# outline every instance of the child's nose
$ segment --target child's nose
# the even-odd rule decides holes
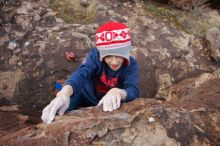
[[[112,59],[112,65],[117,65],[118,63],[118,62],[115,56],[113,56]]]

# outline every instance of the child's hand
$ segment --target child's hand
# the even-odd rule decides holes
[[[69,85],[65,85],[67,86],[64,86],[62,90],[59,92],[57,94],[56,98],[55,98],[51,101],[49,105],[48,105],[43,109],[41,118],[45,123],[50,124],[54,119],[57,112],[59,115],[63,115],[67,109],[69,105],[70,101],[70,96],[73,92],[72,87],[69,87]]]
[[[57,112],[57,110],[59,115],[63,115],[67,109],[69,105],[70,101],[70,97],[61,95],[59,96],[58,96],[50,102],[50,104],[48,105],[43,109],[41,118],[45,123],[50,124],[54,119]]]
[[[126,95],[126,92],[124,90],[117,88],[111,88],[113,89],[109,90],[107,94],[102,98],[98,104],[98,106],[102,105],[103,103],[103,109],[104,111],[108,111],[110,112],[119,108],[121,104],[121,100],[124,99],[125,99]]]

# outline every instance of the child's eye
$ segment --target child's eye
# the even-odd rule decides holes
[[[110,58],[114,56],[112,55],[109,55],[105,57]]]

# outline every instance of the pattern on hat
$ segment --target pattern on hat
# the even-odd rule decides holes
[[[102,60],[105,56],[110,55],[117,55],[123,57],[129,61],[131,46],[131,39],[128,27],[125,24],[117,22],[113,22],[109,21],[101,26],[97,31],[96,34],[96,46],[100,53],[100,59]]]

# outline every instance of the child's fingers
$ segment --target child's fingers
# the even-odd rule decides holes
[[[106,99],[107,111],[111,111],[109,112],[113,111],[112,98],[115,98],[111,96],[108,96]]]
[[[64,105],[59,109],[58,113],[59,115],[63,115],[65,113],[69,106],[70,102],[70,100],[68,101],[66,101]]]
[[[48,105],[43,109],[41,118],[43,122],[47,122],[49,120],[49,116],[51,104]]]
[[[104,100],[103,98],[102,98],[97,105],[98,106],[102,105]]]
[[[115,110],[118,108],[117,103],[117,97],[113,96],[111,100],[112,101],[112,105],[114,111]]]
[[[65,112],[68,107],[68,106],[65,105],[61,107],[58,112],[58,115],[64,115]]]
[[[51,107],[50,114],[49,115],[49,119],[48,123],[51,123],[53,121],[58,110],[62,105],[61,106],[59,100],[56,101],[56,103],[55,101]]]
[[[104,100],[103,98],[103,109],[106,113],[108,111],[108,107],[106,99]]]
[[[119,96],[116,97],[117,101],[117,108],[119,108],[121,104],[121,97]]]

